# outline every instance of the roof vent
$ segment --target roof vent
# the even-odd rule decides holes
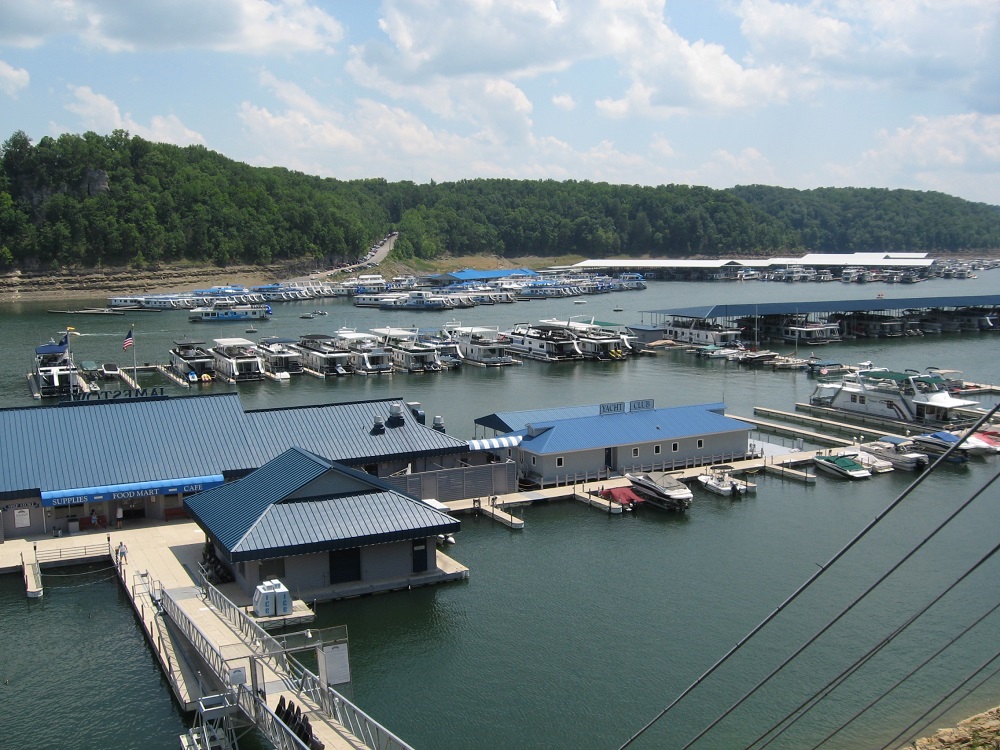
[[[383,417],[379,416],[375,416],[372,430],[372,434],[377,434],[385,432],[385,423]]]
[[[445,434],[445,427],[443,419],[441,416],[434,416],[432,425],[432,429]]]
[[[420,402],[407,402],[407,406],[410,410],[412,414],[419,424],[424,425],[425,423],[425,414],[421,406]]]
[[[391,403],[389,410],[390,413],[388,423],[391,426],[396,426],[404,424],[404,410],[402,404],[398,403]]]

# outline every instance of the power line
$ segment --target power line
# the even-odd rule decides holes
[[[814,573],[775,609],[768,615],[656,715],[620,746],[619,750],[624,750],[662,718],[721,667],[802,594],[807,590],[831,567],[842,558],[861,541],[953,453],[960,443],[956,443],[945,451],[931,467],[919,477],[843,547],[834,554],[827,563]],[[976,430],[989,420],[1000,408],[999,402],[978,420],[970,431]],[[721,717],[700,733],[684,747],[689,747],[733,710],[733,706]]]

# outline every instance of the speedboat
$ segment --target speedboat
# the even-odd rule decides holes
[[[922,450],[931,455],[940,456],[948,452],[945,460],[952,463],[964,463],[968,461],[969,451],[961,445],[962,439],[950,432],[944,431],[940,431],[913,437],[914,443]]]
[[[698,476],[698,481],[705,490],[721,496],[740,497],[748,492],[755,491],[755,485],[751,490],[751,485],[745,481],[738,479],[732,475],[732,467],[725,465],[708,467],[707,472]]]
[[[855,460],[847,456],[827,455],[815,455],[814,460],[815,466],[819,469],[835,476],[850,479],[859,479],[871,477],[871,472]]]
[[[672,510],[683,510],[689,508],[694,494],[683,484],[672,476],[664,472],[633,474],[626,473],[625,477],[631,481],[633,490],[642,497],[657,506]]]
[[[876,441],[862,444],[863,451],[879,458],[890,462],[894,468],[910,471],[921,471],[929,465],[930,460],[927,454],[919,451],[915,443],[911,439],[892,436],[883,436]]]
[[[608,488],[600,491],[600,496],[605,499],[618,504],[625,510],[632,510],[636,509],[638,505],[643,503],[646,500],[628,487],[618,487],[616,488]]]
[[[860,449],[853,447],[838,450],[833,455],[848,457],[860,464],[872,474],[889,472],[893,470],[894,466],[891,461],[880,457],[865,449]]]

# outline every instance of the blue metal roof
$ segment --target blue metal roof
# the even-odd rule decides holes
[[[598,415],[601,411],[598,404],[532,410],[499,412],[475,419],[475,424],[504,433],[512,432],[523,429],[528,423],[541,424],[559,420]]]
[[[720,318],[735,318],[758,315],[787,315],[826,312],[842,312],[879,311],[933,308],[993,307],[1000,306],[1000,295],[974,295],[968,296],[952,295],[939,297],[871,298],[862,299],[788,302],[768,302],[712,305],[639,311],[655,315],[671,315],[703,319]]]
[[[0,473],[0,497],[30,496],[39,492],[84,491],[115,487],[121,492],[148,482],[177,483],[179,479],[219,475],[240,476],[261,466],[295,445],[330,459],[354,463],[368,463],[400,455],[427,456],[468,451],[466,442],[419,424],[407,410],[401,422],[390,420],[390,405],[406,406],[399,399],[244,412],[238,393],[158,399],[82,402],[57,406],[20,407],[0,410],[0,453],[4,458],[4,471]],[[373,429],[375,415],[385,418],[385,429],[379,433]]]
[[[724,405],[718,403],[591,416],[583,416],[542,423],[532,421],[529,427],[515,432],[522,437],[521,449],[542,455],[653,442],[680,438],[752,430],[753,425],[723,415]]]
[[[244,478],[185,499],[185,506],[211,539],[227,552],[229,559],[234,562],[355,547],[457,532],[461,523],[424,503],[397,492],[375,477],[326,460],[294,447]]]
[[[524,268],[520,269],[502,269],[486,270],[470,269],[442,274],[433,277],[434,279],[443,280],[466,281],[489,280],[514,276],[538,276],[538,273],[529,269]]]

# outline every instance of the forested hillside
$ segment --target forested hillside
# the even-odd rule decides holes
[[[725,190],[677,185],[652,187],[585,182],[473,179],[452,183],[390,183],[380,179],[345,181],[315,177],[279,168],[250,167],[198,146],[182,147],[150,142],[121,131],[42,138],[36,145],[20,130],[0,145],[0,269],[42,270],[57,267],[155,266],[174,263],[261,264],[290,260],[327,265],[355,258],[376,238],[395,228],[401,232],[394,254],[431,259],[443,255],[551,256],[573,254],[596,258],[614,255],[663,257],[772,255],[816,251],[871,251],[987,252],[1000,247],[1000,209],[935,193],[846,188],[803,191],[763,186],[743,186]]]

